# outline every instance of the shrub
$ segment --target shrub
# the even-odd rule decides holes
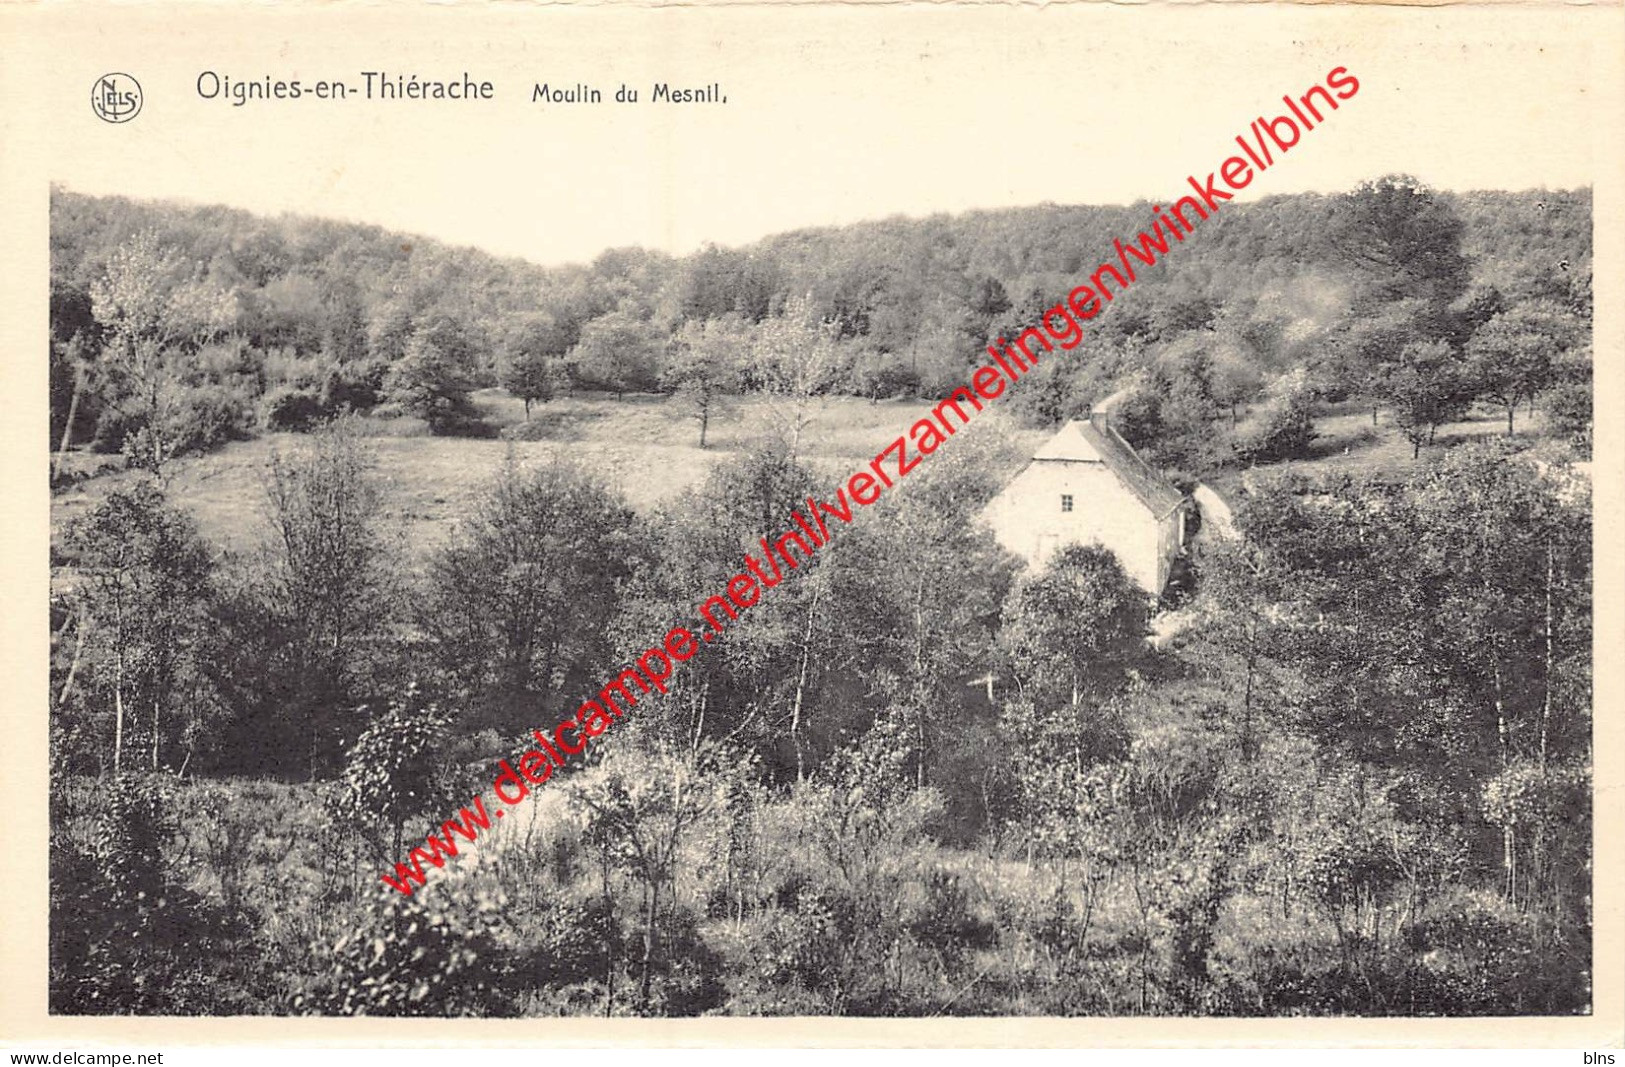
[[[112,895],[125,900],[158,899],[163,891],[165,858],[177,830],[177,822],[171,813],[168,793],[161,779],[123,776],[113,780],[113,788],[105,794],[95,824],[93,855],[102,878]]]
[[[878,355],[858,369],[857,384],[862,394],[874,400],[917,395],[921,387],[920,375],[908,365],[898,362],[881,362],[882,357]]]
[[[342,778],[342,789],[334,801],[337,816],[375,825],[389,832],[388,857],[400,856],[406,822],[436,813],[450,806],[455,793],[442,753],[445,731],[451,720],[436,704],[427,700],[414,684],[373,718],[347,753]]]
[[[507,902],[500,896],[462,883],[455,894],[436,891],[407,897],[387,890],[370,895],[354,927],[331,948],[329,971],[295,1002],[295,1009],[307,1014],[408,1016],[507,1016],[516,1014],[512,954],[501,945],[499,920]]]
[[[176,825],[166,784],[160,778],[123,775],[98,797],[91,848],[80,848],[64,833],[53,834],[51,845],[50,1003],[52,1012],[72,1014],[171,1014],[242,1013],[254,1004],[232,972],[244,967],[241,942],[244,930],[184,886],[172,870]]]
[[[1480,1015],[1577,1013],[1588,1009],[1589,991],[1584,983],[1575,983],[1573,970],[1560,945],[1543,942],[1538,920],[1493,893],[1457,890],[1434,900],[1410,932],[1418,951],[1417,959],[1404,976],[1409,1001],[1401,1009],[1429,1015]]]
[[[388,365],[376,360],[342,365],[328,369],[323,377],[310,373],[269,390],[262,401],[262,422],[269,430],[306,431],[316,423],[347,412],[371,411],[379,404]]]
[[[175,429],[175,454],[206,451],[232,440],[246,440],[251,436],[252,418],[249,401],[242,393],[226,385],[211,385],[190,390]]]
[[[536,990],[555,990],[600,982],[606,978],[613,960],[621,955],[624,939],[611,902],[598,894],[582,900],[551,898],[539,915],[527,918],[525,928],[530,942],[515,962],[515,975],[524,986]]]
[[[111,406],[102,409],[97,419],[91,445],[93,451],[104,454],[119,454],[125,451],[126,442],[142,427],[142,418]]]
[[[486,421],[480,414],[472,410],[454,410],[434,413],[427,420],[433,433],[438,436],[455,437],[475,439],[494,439],[499,436],[500,428]]]
[[[310,389],[291,386],[279,386],[266,394],[262,402],[262,418],[265,428],[274,431],[305,431],[327,413],[320,397]]]
[[[1585,456],[1590,456],[1593,428],[1593,390],[1590,381],[1564,382],[1550,390],[1544,399],[1548,422],[1552,432],[1562,439],[1569,441]]]
[[[1315,435],[1311,407],[1307,393],[1300,391],[1274,397],[1252,413],[1236,431],[1234,446],[1237,459],[1244,464],[1257,464],[1304,457]]]
[[[769,986],[788,986],[819,995],[827,1007],[838,1006],[844,987],[843,957],[854,938],[857,919],[853,903],[843,895],[820,887],[802,883],[794,888],[789,907],[769,910],[757,923],[757,936],[752,939],[757,949],[755,977]]]
[[[557,427],[546,421],[526,421],[511,425],[502,429],[499,436],[504,439],[515,441],[532,442],[552,439],[558,432]]]
[[[933,868],[926,874],[924,903],[906,923],[906,929],[917,941],[940,952],[948,966],[957,965],[970,950],[990,947],[997,939],[996,929],[972,911],[968,895],[957,875]]]
[[[727,1002],[727,988],[723,978],[726,971],[723,959],[702,937],[693,915],[685,909],[674,907],[663,919],[660,957],[652,962],[652,976],[648,1001],[642,1009],[645,1014],[669,1016],[693,1016],[715,1011]]]
[[[249,404],[240,390],[224,385],[210,385],[194,388],[181,388],[165,412],[156,431],[161,438],[161,448],[154,449],[154,429],[150,416],[144,412],[124,413],[112,407],[104,409],[98,420],[91,448],[100,453],[124,453],[133,465],[151,466],[153,455],[161,455],[164,459],[192,452],[207,451],[228,441],[248,439],[253,421]]]
[[[343,364],[328,373],[321,394],[321,405],[328,414],[336,414],[348,410],[358,412],[370,410],[380,404],[390,364],[382,360],[369,360]]]

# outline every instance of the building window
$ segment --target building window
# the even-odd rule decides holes
[[[1072,512],[1074,499],[1072,495],[1064,493],[1061,497],[1061,511],[1064,513]]]

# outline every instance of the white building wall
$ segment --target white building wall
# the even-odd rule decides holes
[[[1002,546],[1039,567],[1062,545],[1097,543],[1112,551],[1132,579],[1150,594],[1159,594],[1167,576],[1161,545],[1167,535],[1150,511],[1103,463],[1040,460],[1032,463],[995,498],[985,514]],[[1062,495],[1073,496],[1073,511],[1062,512]]]

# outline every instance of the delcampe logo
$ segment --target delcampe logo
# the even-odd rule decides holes
[[[133,76],[122,73],[109,73],[98,78],[93,88],[92,109],[98,117],[110,123],[118,123],[130,121],[140,112],[143,100],[141,87]]]

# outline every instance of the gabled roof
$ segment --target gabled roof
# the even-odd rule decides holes
[[[1032,458],[1036,460],[1052,460],[1086,462],[1105,462],[1105,458],[1097,442],[1101,436],[1088,421],[1074,420],[1067,424],[1036,451]],[[1092,431],[1086,436],[1085,430]]]
[[[1032,459],[1037,462],[1074,463],[1104,463],[1158,519],[1165,517],[1183,503],[1184,496],[1143,459],[1110,426],[1103,415],[1093,420],[1072,420],[1036,451]]]

